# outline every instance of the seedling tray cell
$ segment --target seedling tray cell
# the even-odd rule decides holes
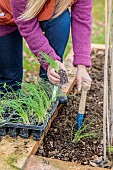
[[[40,131],[42,130],[33,130],[33,140],[38,141],[39,141],[45,129],[44,130]]]
[[[32,130],[31,129],[27,129],[23,128],[21,129],[20,130],[19,137],[20,135],[20,137],[25,139],[29,138],[32,132]]]
[[[5,127],[0,127],[0,136],[6,136],[8,131],[9,130]]]
[[[16,138],[17,137],[19,133],[19,129],[18,128],[10,127],[8,129],[8,133],[10,137]]]
[[[55,111],[59,104],[59,100],[57,100],[54,104],[50,112],[50,117],[49,115],[48,122],[49,122],[51,118],[54,114]]]
[[[5,126],[1,128],[0,129],[0,136],[4,136],[8,134],[9,136],[14,138],[18,136],[18,135],[22,138],[26,139],[30,137],[31,133],[33,134],[33,139],[38,140],[40,140],[40,138],[45,129],[47,125],[47,122],[45,122],[40,125],[26,125],[22,124],[10,123],[5,124]],[[6,130],[7,128],[7,132]]]

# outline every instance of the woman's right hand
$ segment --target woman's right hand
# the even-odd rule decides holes
[[[57,85],[60,83],[60,76],[56,73],[54,68],[52,68],[49,64],[47,71],[47,75],[49,80],[52,84]],[[55,63],[56,61],[59,66],[59,68],[60,68],[66,71],[66,69],[64,65],[64,64],[57,60],[56,59]]]

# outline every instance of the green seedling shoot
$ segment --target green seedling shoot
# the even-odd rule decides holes
[[[11,110],[11,108],[15,110],[17,115],[18,115],[22,118],[24,123],[29,123],[29,121],[28,116],[26,112],[22,107],[19,101],[19,100],[14,101],[16,100],[7,100],[5,104],[5,106],[8,106]]]
[[[0,122],[5,122],[4,118],[3,117],[4,110],[2,106],[0,106]]]
[[[41,56],[42,60],[45,59],[45,62],[49,64],[50,66],[51,64],[51,67],[55,69],[56,72],[58,72],[60,68],[59,67],[57,63],[56,64],[55,60],[53,60],[50,56],[43,52],[39,52],[39,53]]]
[[[99,136],[100,131],[94,130],[93,130],[90,132],[84,132],[89,129],[87,128],[92,124],[94,123],[92,122],[88,123],[90,124],[85,125],[85,126],[80,128],[76,133],[74,139],[72,141],[73,143],[77,143],[78,142],[82,139],[87,138],[94,138]]]
[[[36,84],[30,83],[22,83],[22,89],[17,92],[16,92],[12,90],[12,91],[5,94],[1,101],[2,105],[0,108],[0,120],[1,122],[3,118],[2,115],[3,110],[7,109],[8,114],[12,114],[13,110],[17,117],[15,118],[11,118],[11,122],[18,123],[18,122],[21,123],[27,124],[35,122],[40,122],[38,123],[44,122],[49,114],[49,112],[48,111],[54,101],[55,101],[57,97],[56,95],[53,100],[52,95],[54,86],[48,82],[42,81]]]

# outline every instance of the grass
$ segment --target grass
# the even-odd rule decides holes
[[[70,36],[65,50],[63,58],[65,59],[68,54],[72,48],[72,38]]]
[[[12,155],[8,157],[7,162],[11,169],[12,170],[23,170],[21,169],[16,167],[15,164],[16,162],[17,164],[18,158],[19,157],[21,157],[21,153],[19,156],[15,154],[12,154]]]
[[[93,0],[93,9],[92,14],[93,20],[92,29],[93,27],[92,32],[92,43],[103,44],[105,43],[105,9],[104,11],[105,7],[105,0],[97,1],[99,0]]]

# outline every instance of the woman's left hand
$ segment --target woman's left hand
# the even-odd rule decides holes
[[[91,83],[92,81],[86,69],[86,66],[82,65],[78,65],[77,68],[76,78],[77,80],[77,85],[78,91],[80,91],[82,87],[82,82],[86,82],[90,87],[91,85]]]

